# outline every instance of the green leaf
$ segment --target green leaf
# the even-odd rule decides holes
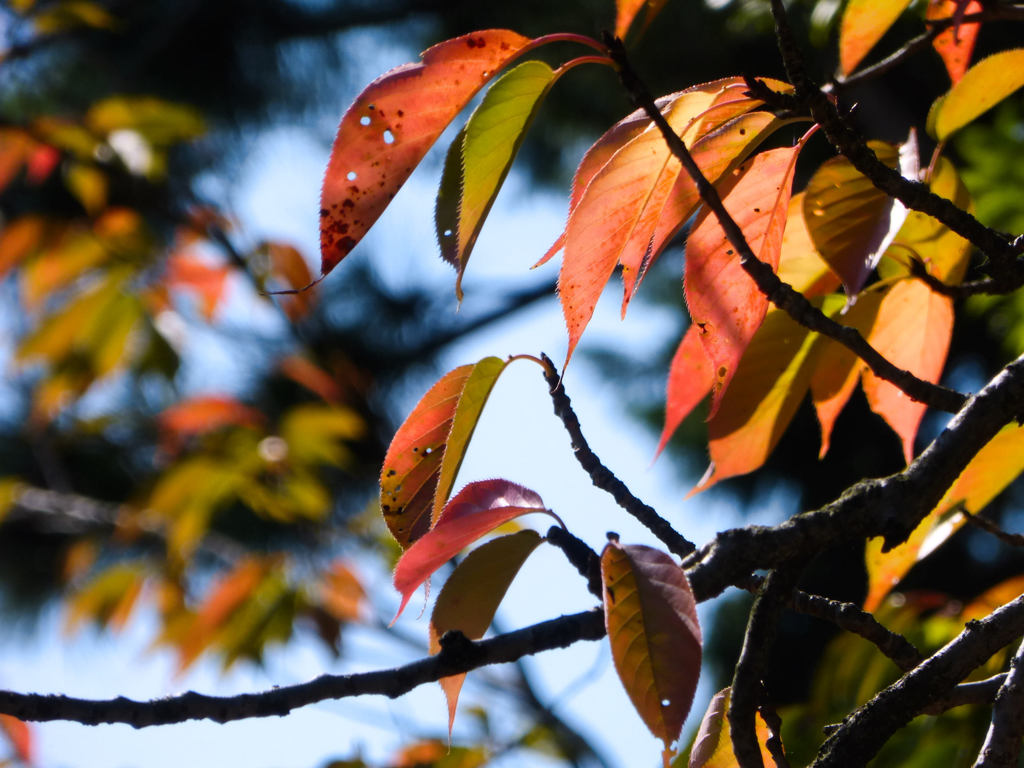
[[[471,552],[460,562],[446,582],[437,599],[431,618],[429,633],[430,653],[437,653],[440,649],[439,639],[449,630],[459,630],[467,637],[474,640],[482,637],[490,625],[498,607],[512,581],[525,561],[543,539],[538,533],[532,530],[523,530],[485,543]],[[459,693],[465,678],[465,673],[444,678],[439,681],[447,699],[449,714],[449,738],[454,720]]]
[[[470,255],[485,219],[494,201],[543,97],[556,79],[556,72],[544,62],[532,60],[518,65],[495,82],[449,149],[437,205],[438,236],[443,258],[457,269],[456,295],[462,299],[461,281]]]
[[[955,132],[1013,93],[1024,85],[1024,48],[1018,48],[994,54],[980,61],[970,68],[953,88],[934,103],[928,117],[928,129],[938,140],[943,141]]]
[[[613,541],[605,547],[601,560],[606,628],[617,673],[635,708],[651,732],[664,743],[666,764],[669,756],[669,745],[678,738],[695,693],[700,672],[702,636],[696,613],[696,604],[684,571],[670,556],[658,550],[642,545],[620,545]]]
[[[426,532],[437,518],[449,496],[467,447],[489,394],[507,362],[495,357],[486,357],[476,364],[460,366],[442,377],[423,397],[396,433],[388,449],[381,471],[380,486],[381,509],[388,527],[404,549]]]

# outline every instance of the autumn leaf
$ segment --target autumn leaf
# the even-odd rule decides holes
[[[601,559],[606,627],[617,673],[635,708],[653,735],[663,741],[666,766],[669,755],[669,745],[678,738],[695,693],[700,672],[702,636],[696,613],[696,604],[684,571],[668,554],[643,545],[621,545],[613,541],[604,548]]]
[[[341,119],[321,191],[321,274],[326,275],[355,247],[379,216],[439,136],[475,93],[531,41],[509,30],[488,30],[464,35],[433,46],[421,55],[422,63],[404,65],[391,70],[365,88]]]
[[[425,533],[437,518],[450,493],[467,447],[489,394],[507,362],[495,357],[487,357],[475,364],[460,366],[442,377],[423,397],[396,433],[388,449],[381,471],[381,509],[390,531],[404,549]]]
[[[397,563],[393,578],[394,587],[403,597],[393,622],[400,616],[414,591],[429,578],[434,571],[470,544],[500,525],[522,515],[537,512],[552,514],[544,505],[539,495],[528,489],[505,480],[488,480],[471,483],[465,487],[448,502],[434,526],[409,546]]]
[[[866,560],[869,583],[869,589],[864,605],[865,610],[874,611],[889,592],[906,574],[914,564],[935,549],[967,522],[964,516],[957,511],[961,504],[970,514],[977,514],[1024,471],[1024,428],[1014,423],[1004,426],[972,459],[946,492],[938,504],[912,533],[906,542],[884,553],[881,537],[869,540],[866,549]]]
[[[807,227],[803,212],[804,191],[791,197],[787,214],[787,221],[783,237],[777,274],[780,279],[808,298],[823,296],[834,291],[838,287],[840,280],[816,249]]]
[[[909,371],[919,378],[936,384],[939,380],[951,339],[953,323],[953,307],[951,298],[933,292],[923,281],[908,279],[897,282],[883,298],[874,324],[867,340],[881,355],[898,367]],[[863,372],[862,384],[871,409],[882,417],[901,439],[904,457],[908,464],[912,461],[917,430],[927,408],[925,404],[911,400],[902,390],[867,370]]]
[[[686,768],[741,768],[733,750],[730,725],[727,715],[731,699],[731,686],[716,693],[711,701],[699,726]],[[758,711],[755,722],[755,732],[765,768],[779,768],[766,744],[772,733]]]
[[[33,733],[30,724],[6,714],[0,714],[0,732],[12,746],[15,756],[26,765],[30,766],[35,765],[35,743]]]
[[[693,323],[697,326],[714,375],[711,412],[713,417],[734,375],[743,353],[767,312],[768,300],[741,266],[740,259],[715,216],[705,209],[698,217],[687,241],[684,283],[687,301]],[[778,265],[796,159],[799,146],[762,152],[726,182],[722,191],[723,203],[740,228],[755,255],[775,270]]]
[[[167,261],[164,282],[170,288],[195,294],[199,301],[200,312],[205,320],[212,321],[223,299],[231,269],[228,265],[211,263],[205,259],[195,255],[180,252],[171,255]]]
[[[932,45],[942,58],[953,85],[958,83],[968,68],[980,26],[980,22],[961,23],[957,20],[953,25],[942,32],[933,40]],[[970,0],[966,3],[961,0],[929,0],[926,10],[926,19],[931,20],[941,19],[977,13],[983,9],[979,0]]]
[[[321,575],[317,585],[318,601],[337,621],[350,622],[359,621],[362,616],[367,599],[365,591],[360,581],[348,563],[339,560],[331,564]]]
[[[714,383],[714,372],[696,325],[690,325],[676,351],[670,365],[667,388],[665,423],[654,458],[660,454],[682,422],[711,390]]]
[[[640,12],[644,10],[644,19],[640,26],[640,34],[645,30],[664,6],[667,0],[616,0],[616,17],[614,33],[617,38],[624,40],[637,17]]]
[[[512,581],[527,558],[544,539],[534,530],[524,530],[486,542],[468,554],[455,568],[439,594],[431,616],[429,632],[429,649],[432,654],[440,651],[440,639],[448,630],[458,630],[471,640],[480,639],[488,629],[499,605]],[[448,706],[450,739],[460,691],[465,678],[465,673],[443,678],[439,681],[445,693]]]
[[[887,247],[893,240],[906,217],[906,208],[879,190],[844,157],[838,156],[822,164],[808,183],[804,198],[804,216],[812,241],[822,257],[841,278],[849,296],[855,296],[863,286]],[[916,154],[916,142],[910,152],[904,154],[908,159],[905,164],[901,162],[901,153],[894,145],[873,141],[867,144],[884,164],[894,168],[906,165],[907,176],[911,168],[910,153]]]
[[[526,61],[507,72],[493,84],[449,149],[437,202],[435,217],[442,257],[457,269],[456,296],[462,300],[462,279],[471,253],[484,221],[506,177],[527,130],[543,98],[561,72],[540,61]]]
[[[975,63],[950,90],[935,101],[929,111],[927,123],[929,133],[940,141],[944,141],[951,135],[1012,94],[1024,85],[1024,47],[996,53]]]
[[[230,396],[204,395],[187,399],[167,408],[157,416],[157,423],[160,430],[165,433],[165,438],[177,443],[184,438],[208,433],[229,426],[256,426],[262,424],[264,420],[261,413]]]
[[[146,580],[146,568],[142,564],[129,562],[113,565],[98,573],[80,588],[69,600],[65,625],[66,631],[73,632],[85,621],[89,620],[115,631],[123,629],[132,613]]]
[[[866,55],[891,27],[910,3],[910,0],[849,0],[843,12],[839,29],[839,71],[844,76],[849,76]]]

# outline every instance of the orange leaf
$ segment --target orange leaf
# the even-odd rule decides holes
[[[282,281],[288,288],[299,292],[293,295],[281,296],[282,308],[290,320],[295,321],[306,315],[312,307],[315,297],[315,286],[311,285],[313,277],[307,264],[300,251],[292,245],[278,242],[269,242],[265,244],[269,257],[271,274]]]
[[[803,212],[804,191],[791,197],[787,217],[787,221],[781,248],[778,273],[780,279],[808,298],[825,295],[835,290],[839,284],[839,279],[817,251],[806,225]]]
[[[35,765],[34,751],[35,753],[33,734],[29,724],[6,714],[0,714],[0,734],[4,735],[11,744],[18,759],[28,765]]]
[[[714,373],[696,325],[691,325],[687,330],[673,357],[670,365],[667,388],[665,423],[655,455],[655,459],[660,454],[680,424],[711,390],[714,382]]]
[[[169,287],[194,293],[199,298],[201,315],[208,321],[212,320],[223,297],[231,267],[226,265],[214,266],[197,256],[183,253],[175,253],[168,258],[164,280]]]
[[[647,28],[657,14],[661,11],[667,0],[616,0],[616,9],[615,36],[624,40],[640,11],[646,7],[643,21],[640,27],[641,34]]]
[[[489,480],[470,483],[448,502],[434,526],[408,548],[398,561],[393,578],[394,587],[402,594],[402,600],[393,622],[399,617],[414,591],[429,578],[434,571],[467,546],[491,530],[517,517],[534,512],[549,513],[539,495],[528,489],[505,480]]]
[[[691,751],[687,768],[741,768],[733,751],[730,725],[727,714],[731,698],[731,687],[727,687],[713,697],[702,720]],[[760,747],[763,764],[767,768],[778,768],[767,746],[771,733],[761,714],[757,713],[755,723],[756,736]]]
[[[614,541],[605,546],[601,559],[606,628],[617,673],[634,706],[651,732],[665,744],[664,758],[667,766],[670,744],[677,739],[693,700],[700,672],[702,638],[693,595],[683,570],[670,556],[658,550],[642,545],[621,545]]]
[[[951,338],[953,322],[953,307],[951,298],[932,292],[925,283],[913,278],[896,283],[883,299],[868,341],[882,355],[899,368],[909,371],[919,378],[936,384],[941,374]],[[863,387],[871,409],[881,415],[901,439],[907,464],[913,459],[916,434],[927,407],[914,401],[892,384],[878,378],[868,370],[863,373]]]
[[[158,426],[168,439],[176,441],[186,437],[208,433],[225,427],[238,425],[255,426],[264,422],[261,413],[231,397],[225,396],[209,395],[190,398],[166,409],[157,417]]]
[[[698,329],[714,373],[711,414],[716,411],[747,345],[764,318],[768,305],[767,299],[741,267],[739,258],[714,215],[705,209],[699,216],[687,241],[684,285],[691,316]],[[722,196],[725,206],[743,232],[754,254],[775,269],[778,264],[796,158],[800,145],[792,148],[781,148],[761,153],[726,181]]]
[[[431,616],[429,631],[429,649],[432,654],[440,650],[440,639],[448,630],[459,630],[467,637],[474,640],[481,638],[489,627],[499,605],[512,581],[525,561],[543,539],[538,533],[532,530],[523,530],[485,543],[471,552],[460,562],[446,582],[439,595]],[[454,720],[458,698],[465,676],[461,674],[443,678],[439,681],[447,699],[449,714],[449,739]]]
[[[953,85],[959,81],[969,66],[975,43],[980,27],[980,22],[962,23],[958,20],[934,39],[932,45],[942,58]],[[977,13],[982,10],[982,5],[976,0],[929,0],[926,12],[926,19],[930,20],[954,17]]]
[[[48,230],[58,228],[41,216],[27,215],[8,222],[0,232],[0,278],[18,266],[28,257],[42,247],[49,234]]]
[[[476,364],[460,366],[442,377],[423,397],[396,433],[388,449],[381,471],[381,510],[390,531],[404,549],[425,533],[437,518],[450,493],[470,439],[492,387],[508,362],[488,356]]]
[[[895,22],[909,4],[911,0],[849,0],[844,11],[840,24],[839,39],[840,73],[844,76],[850,75],[865,56]]]
[[[433,46],[422,54],[422,63],[406,64],[390,71],[366,87],[343,116],[333,146],[321,193],[321,273],[326,276],[355,246],[380,215],[431,146],[458,113],[488,80],[528,45],[529,40],[509,30],[486,30],[458,37]]]
[[[340,621],[353,622],[360,620],[366,598],[365,591],[356,575],[348,565],[341,561],[337,561],[328,568],[319,581],[319,601],[332,616]]]
[[[280,361],[279,368],[284,375],[316,394],[328,403],[336,404],[342,399],[342,391],[340,386],[330,374],[308,359],[298,355],[289,355]]]

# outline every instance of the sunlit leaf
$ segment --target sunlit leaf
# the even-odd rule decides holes
[[[446,745],[440,740],[423,740],[403,748],[393,755],[387,765],[391,768],[460,768],[479,768],[489,762],[488,752],[483,746],[465,747]]]
[[[522,515],[537,512],[551,513],[544,505],[539,495],[528,489],[505,480],[486,480],[468,484],[448,502],[434,526],[409,546],[397,563],[393,578],[394,587],[403,595],[395,620],[401,614],[414,591],[429,578],[432,573],[467,546],[500,525]]]
[[[669,745],[678,738],[695,693],[700,672],[702,639],[693,595],[683,570],[669,555],[647,546],[612,543],[605,547],[601,559],[606,626],[617,673],[637,711],[651,732],[663,742],[666,765],[669,757]]]
[[[681,423],[704,398],[711,390],[714,383],[714,372],[696,325],[690,325],[687,330],[674,355],[670,365],[667,388],[665,422],[655,457],[659,455]]]
[[[1000,607],[1024,594],[1024,575],[1018,574],[988,589],[965,606],[961,614],[963,621],[980,620]]]
[[[342,388],[332,375],[307,358],[299,355],[289,355],[281,360],[278,367],[284,375],[317,395],[325,401],[331,403],[336,403],[342,399]]]
[[[839,30],[839,41],[840,73],[845,76],[850,75],[865,56],[883,36],[894,23],[910,3],[910,0],[849,0],[843,12]]]
[[[457,269],[456,292],[458,299],[462,298],[461,282],[472,250],[487,215],[509,170],[529,126],[544,96],[556,78],[556,72],[544,62],[533,60],[518,65],[506,73],[493,84],[450,148],[437,205],[437,234],[443,258]]]
[[[199,137],[207,130],[201,115],[195,108],[187,105],[174,103],[150,96],[112,96],[98,102],[89,109],[84,118],[85,125],[100,135],[107,135],[120,130],[134,130],[152,145],[165,146]]]
[[[86,213],[93,216],[99,213],[107,204],[108,185],[106,174],[95,167],[84,163],[69,163],[65,171],[65,184],[73,196],[80,202]]]
[[[928,116],[929,131],[942,142],[952,134],[975,119],[1024,85],[1024,47],[996,53],[978,62],[968,70],[947,94],[939,97]]]
[[[333,617],[342,622],[355,622],[361,619],[365,608],[367,597],[361,582],[352,569],[351,565],[343,561],[334,561],[321,575],[318,582],[318,600]]]
[[[960,80],[968,68],[981,22],[957,23],[941,32],[933,41],[932,45],[942,58],[951,80],[954,85]],[[954,17],[957,12],[963,15],[978,13],[983,9],[979,0],[971,0],[965,3],[960,0],[930,0],[926,9],[926,18],[932,20]]]
[[[366,423],[355,411],[340,405],[316,403],[303,403],[290,408],[281,419],[279,430],[286,447],[286,453],[290,462],[298,464],[344,466],[351,465],[353,458],[350,452],[341,442],[362,438],[366,430]]]
[[[952,334],[953,320],[953,307],[951,298],[933,292],[926,284],[918,280],[908,279],[899,282],[890,289],[883,299],[868,339],[869,343],[883,356],[895,365],[929,382],[937,383],[942,371]],[[928,406],[912,400],[894,385],[877,377],[869,371],[863,373],[863,388],[871,408],[883,418],[901,439],[907,464],[913,459],[916,433]]]
[[[698,328],[714,374],[711,413],[714,414],[735,373],[743,353],[767,312],[768,301],[741,266],[740,259],[715,216],[705,209],[698,217],[687,241],[684,283],[687,301],[693,323]],[[740,228],[755,255],[774,269],[778,266],[796,158],[801,147],[773,149],[760,154],[723,184],[722,195],[724,205]]]
[[[59,227],[41,216],[27,215],[6,222],[0,233],[0,278],[5,275],[37,251],[43,244],[51,232]]]
[[[461,366],[448,373],[426,393],[396,433],[388,449],[381,471],[381,509],[389,529],[403,547],[407,547],[427,531],[448,499],[467,447],[490,392],[507,362],[495,357],[487,357],[475,364]]]
[[[171,289],[187,291],[193,293],[199,298],[201,315],[209,322],[213,319],[223,299],[231,269],[228,265],[214,264],[198,256],[180,252],[171,255],[167,261],[164,281]]]
[[[869,590],[864,609],[873,612],[890,591],[917,561],[935,549],[966,522],[965,517],[954,511],[961,505],[972,514],[977,514],[1024,471],[1024,427],[1010,423],[1001,429],[974,457],[945,494],[936,507],[922,522],[906,542],[885,553],[881,552],[882,538],[872,539],[867,543],[866,558],[869,580]]]
[[[9,715],[0,714],[0,735],[3,735],[12,747],[17,758],[28,766],[35,765],[35,739],[30,725]]]
[[[114,630],[123,629],[136,604],[146,578],[146,568],[138,563],[124,563],[111,566],[98,574],[74,593],[68,601],[66,621],[67,631],[74,631],[85,621],[92,621],[101,626]]]
[[[777,274],[781,280],[809,298],[825,295],[835,290],[839,284],[840,280],[817,251],[806,225],[803,212],[804,192],[791,197],[787,217],[787,221],[782,243]]]
[[[87,272],[107,262],[111,254],[94,235],[82,226],[70,226],[52,232],[46,246],[31,260],[24,264],[21,273],[22,298],[28,307],[37,308],[56,291],[68,285]]]
[[[639,13],[643,10],[645,15],[639,29],[641,33],[645,30],[664,6],[667,0],[616,0],[616,18],[614,30],[615,36],[621,39],[625,39]]]
[[[157,424],[172,447],[187,437],[205,434],[230,426],[257,426],[262,424],[264,420],[260,412],[230,396],[204,395],[187,399],[169,407],[158,415]]]
[[[430,653],[437,653],[440,649],[440,637],[450,630],[459,630],[467,637],[474,640],[481,638],[487,630],[505,593],[526,559],[543,540],[534,530],[523,530],[485,543],[468,554],[451,574],[438,596],[431,618],[429,632]],[[450,737],[458,698],[466,674],[461,674],[443,678],[439,681],[445,693],[448,705]]]
[[[509,30],[485,30],[445,41],[423,52],[421,63],[403,65],[385,74],[366,87],[343,116],[333,146],[321,193],[321,274],[328,274],[359,242],[446,127],[476,92],[531,41]]]
[[[731,729],[727,714],[731,698],[731,688],[727,687],[716,694],[712,699],[702,720],[691,751],[687,768],[740,768],[739,762],[733,751],[731,736]],[[777,764],[767,746],[771,733],[760,713],[756,713],[755,730],[765,768],[777,768]]]
[[[704,490],[723,479],[753,471],[762,465],[778,442],[806,394],[813,366],[812,357],[817,336],[795,322],[783,311],[774,309],[767,314],[739,364],[737,374],[722,399],[721,406],[708,423],[710,467],[695,490]]]
[[[804,215],[808,231],[820,255],[841,278],[849,295],[853,296],[860,290],[905,218],[906,210],[894,200],[879,190],[844,157],[838,156],[822,164],[808,183],[804,198]],[[883,163],[895,168],[899,166],[899,153],[894,145],[872,141],[869,146]]]
[[[313,276],[301,252],[290,244],[272,241],[263,244],[269,258],[270,275],[283,283],[286,288],[298,291],[295,295],[279,296],[283,310],[290,320],[295,321],[307,315],[315,302],[316,294],[316,287],[311,285]]]

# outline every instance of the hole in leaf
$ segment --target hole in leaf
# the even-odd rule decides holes
[[[451,237],[453,233],[451,229],[446,229],[442,234],[443,237]]]
[[[433,452],[433,448],[429,447],[425,447],[423,451],[423,455],[429,455]]]
[[[669,706],[671,704],[670,699],[666,698],[661,700],[661,705],[665,707]]]
[[[383,139],[386,144],[393,144],[395,140],[393,133],[389,130],[385,130],[383,133]]]
[[[353,171],[349,171],[346,175],[347,180],[352,181],[354,181],[357,177],[357,173]]]
[[[368,126],[371,122],[371,118],[365,115],[360,118],[360,124],[364,126]]]

